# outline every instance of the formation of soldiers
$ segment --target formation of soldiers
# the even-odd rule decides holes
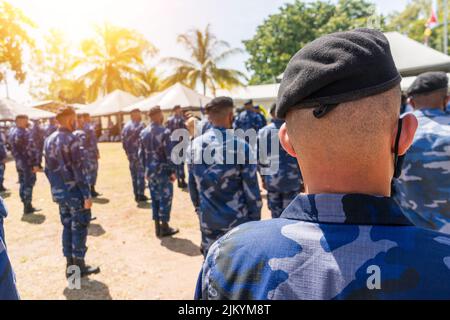
[[[144,189],[149,188],[156,237],[167,237],[179,233],[178,229],[169,226],[175,181],[181,189],[187,188],[199,220],[201,235],[201,250],[205,258],[196,293],[196,299],[383,299],[450,298],[450,118],[447,74],[439,72],[426,73],[418,77],[406,94],[414,112],[401,115],[401,109],[407,111],[400,89],[401,77],[392,58],[388,41],[382,33],[367,28],[323,36],[307,45],[294,56],[287,67],[276,104],[270,110],[272,121],[269,125],[259,109],[250,99],[236,116],[232,98],[218,96],[204,107],[204,120],[199,121],[176,106],[167,122],[160,107],[156,106],[149,111],[150,125],[143,125],[141,111],[136,109],[122,131],[123,147],[128,158],[135,202],[148,202]],[[100,269],[85,264],[87,228],[91,220],[92,197],[99,195],[95,189],[99,154],[94,131],[87,114],[77,118],[74,109],[67,107],[61,110],[45,132],[27,129],[28,118],[19,116],[9,138],[21,184],[20,194],[25,214],[33,213],[32,190],[41,166],[42,149],[45,157],[45,172],[50,182],[54,201],[58,203],[63,227],[63,252],[67,260],[66,276],[71,265],[79,267],[83,276],[98,273]],[[2,224],[7,210],[0,204],[0,262],[0,298],[18,297],[7,255]],[[273,219],[261,222],[262,197],[257,173],[267,194],[268,205]],[[186,147],[180,160],[173,151],[180,145]],[[0,160],[4,158],[4,144],[0,139]],[[188,140],[177,134],[180,129],[186,131]],[[43,146],[35,141],[47,137]],[[188,184],[185,175],[185,163],[188,169]]]

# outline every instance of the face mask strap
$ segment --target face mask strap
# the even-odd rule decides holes
[[[399,156],[399,144],[403,126],[403,119],[399,119],[398,126],[398,130],[395,143],[394,156],[395,156],[394,161],[394,178],[399,178],[401,174],[403,164],[404,156]]]

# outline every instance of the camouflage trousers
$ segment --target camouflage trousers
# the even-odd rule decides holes
[[[155,179],[150,179],[149,186],[152,203],[153,220],[159,220],[162,222],[169,222],[172,205],[173,195],[173,185],[168,176]]]
[[[6,167],[4,163],[0,163],[0,185],[3,185],[4,181],[4,179],[5,171]]]
[[[36,174],[32,172],[32,168],[21,169],[17,169],[18,172],[20,188],[19,189],[19,193],[21,201],[25,204],[31,204],[32,200],[32,195],[34,186],[36,182]]]
[[[59,208],[61,221],[63,225],[62,243],[64,256],[70,258],[70,257],[83,258],[85,257],[87,250],[86,242],[87,242],[88,229],[91,219],[91,210],[85,210],[83,201],[81,200],[69,204],[65,203],[60,203]]]
[[[279,218],[283,212],[296,197],[298,196],[299,192],[297,191],[284,193],[274,192],[268,191],[268,206],[272,214],[272,218]]]
[[[144,195],[145,191],[145,172],[143,167],[139,159],[133,159],[129,160],[129,166],[132,180],[133,190],[135,197],[139,196]]]
[[[98,164],[98,160],[95,155],[95,160],[94,158],[88,159],[87,164],[87,170],[89,173],[87,176],[87,178],[89,185],[94,186],[96,185],[98,173],[99,166]]]
[[[201,233],[201,251],[205,258],[206,257],[210,247],[213,245],[215,241],[216,241],[230,231],[230,230],[225,231],[221,230],[220,231],[214,230],[209,229],[202,226],[200,227]]]
[[[178,182],[184,181],[186,177],[185,172],[185,164],[183,163],[179,165],[176,165],[176,174]]]

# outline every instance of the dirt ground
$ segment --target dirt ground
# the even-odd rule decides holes
[[[61,239],[62,226],[60,222],[57,206],[51,199],[49,183],[43,173],[38,174],[37,184],[34,190],[34,206],[43,210],[34,216],[24,219],[18,193],[17,175],[14,162],[7,163],[5,185],[10,191],[4,195],[9,214],[5,222],[6,240],[10,257],[16,274],[18,288],[22,299],[44,300],[115,299],[137,299],[141,300],[174,299],[192,299],[198,274],[203,260],[199,250],[200,236],[197,217],[190,200],[188,193],[175,188],[175,192],[172,213],[172,224],[182,231],[173,238],[157,239],[154,234],[150,205],[139,208],[133,200],[131,181],[126,157],[119,143],[100,144],[101,159],[97,190],[103,195],[96,201],[92,214],[97,217],[89,229],[87,262],[101,266],[101,273],[82,282],[81,290],[71,290],[67,288],[67,283],[64,275],[65,259],[62,254]],[[268,210],[265,202],[263,216],[268,218]]]

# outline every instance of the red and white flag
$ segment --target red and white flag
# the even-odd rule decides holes
[[[429,18],[427,22],[427,28],[432,29],[436,28],[439,24],[438,19],[438,11],[437,0],[433,0],[432,6],[431,9],[431,13]]]

